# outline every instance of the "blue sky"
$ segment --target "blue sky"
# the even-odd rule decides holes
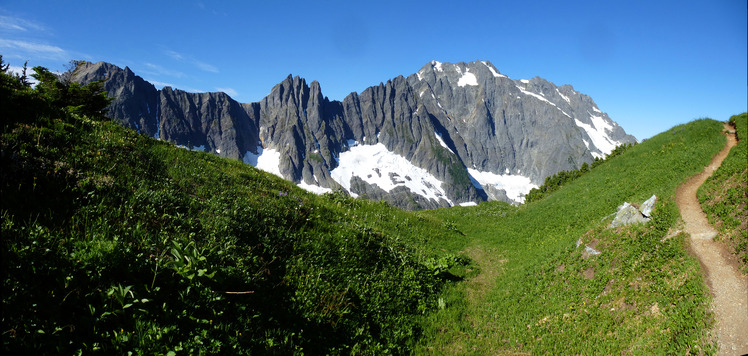
[[[259,101],[289,74],[320,82],[323,94],[335,100],[400,75],[411,75],[432,59],[444,62],[489,60],[504,74],[516,80],[540,76],[558,85],[571,84],[578,91],[591,96],[603,111],[641,141],[678,124],[705,117],[723,120],[748,109],[747,8],[745,0],[673,1],[421,1],[158,1],[48,1],[0,0],[0,52],[6,62],[19,67],[28,59],[30,66],[39,65],[61,71],[70,60],[107,61],[122,67],[126,66],[158,87],[168,85],[188,91],[225,91],[240,102]]]

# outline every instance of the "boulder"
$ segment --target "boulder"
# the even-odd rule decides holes
[[[652,195],[650,198],[643,203],[640,209],[642,215],[648,218],[651,218],[651,213],[654,208],[656,200],[656,196]]]
[[[641,211],[634,206],[627,202],[623,202],[625,203],[619,207],[615,217],[612,222],[610,226],[612,228],[620,226],[632,224],[637,223],[646,223],[651,219],[648,217],[643,215]]]

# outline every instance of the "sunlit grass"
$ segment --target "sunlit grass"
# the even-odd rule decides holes
[[[689,255],[682,235],[666,238],[669,228],[676,223],[678,215],[673,199],[676,187],[687,178],[701,170],[724,144],[720,123],[710,120],[700,120],[678,126],[632,148],[540,201],[516,208],[500,203],[487,203],[471,208],[437,210],[430,213],[453,222],[468,237],[463,244],[449,246],[457,251],[480,249],[497,251],[505,261],[498,265],[477,261],[479,270],[501,269],[495,280],[485,286],[485,300],[474,304],[462,301],[468,293],[466,284],[455,285],[446,292],[452,307],[429,317],[427,336],[420,345],[419,352],[492,354],[499,352],[548,352],[604,354],[626,352],[663,353],[705,350],[712,350],[713,344],[707,333],[711,320],[707,311],[708,300],[697,262]],[[606,230],[617,207],[625,201],[640,204],[654,193],[658,198],[655,221],[646,226]],[[583,243],[595,245],[602,253],[597,256],[584,255],[584,246],[575,247],[580,237]]]

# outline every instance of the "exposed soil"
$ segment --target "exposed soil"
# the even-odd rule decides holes
[[[685,231],[690,234],[691,249],[700,261],[705,275],[705,279],[711,291],[713,298],[712,312],[714,313],[716,321],[714,332],[719,341],[720,355],[739,355],[748,354],[748,277],[741,274],[736,261],[723,244],[712,240],[719,234],[709,223],[699,204],[696,193],[698,189],[706,180],[717,169],[728,154],[730,149],[738,143],[733,132],[728,135],[728,141],[724,149],[718,153],[704,170],[679,187],[676,193],[676,200],[683,220],[685,224]],[[725,129],[732,130],[726,123]]]
[[[486,293],[494,287],[497,278],[501,274],[502,270],[499,266],[507,261],[502,258],[500,254],[492,249],[487,249],[471,247],[465,250],[466,254],[481,267],[480,273],[467,281],[466,296],[467,300],[473,304],[476,304],[482,300]]]

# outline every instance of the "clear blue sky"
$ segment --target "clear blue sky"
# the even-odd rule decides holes
[[[338,100],[401,74],[408,76],[431,60],[450,62],[488,60],[513,80],[540,76],[558,85],[571,84],[578,91],[593,97],[599,107],[638,139],[647,138],[680,123],[705,116],[724,121],[730,116],[748,110],[747,7],[745,0],[665,1],[385,1],[132,1],[44,1],[0,0],[0,52],[6,62],[19,67],[27,59],[30,66],[40,65],[59,71],[71,60],[105,61],[127,67],[158,86],[168,85],[190,91],[225,91],[240,102],[258,101],[289,74],[320,82],[324,96]]]

